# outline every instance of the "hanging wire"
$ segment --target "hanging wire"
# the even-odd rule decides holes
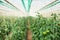
[[[2,5],[8,8],[12,9],[17,10],[16,8],[9,4],[2,1],[0,1],[0,5]]]
[[[47,5],[40,9],[38,10],[42,10],[47,9],[58,4],[59,2],[60,4],[60,0],[55,0],[55,1]]]
[[[16,8],[16,9],[24,14],[24,12],[20,9],[19,9],[13,5],[13,4],[6,0],[5,1],[11,5]]]
[[[23,13],[24,15],[24,12],[20,9],[19,9],[13,5],[13,4],[6,0],[2,0],[4,1],[0,0],[0,5],[2,5],[8,8],[13,9],[17,11],[19,11]]]
[[[12,6],[16,9],[19,10],[18,8],[8,1],[7,0],[3,0]]]

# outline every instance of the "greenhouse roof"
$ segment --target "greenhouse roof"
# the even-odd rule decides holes
[[[0,7],[1,5],[7,7],[8,9],[17,10],[17,11],[21,11],[20,8],[19,8],[22,5],[23,8],[23,11],[25,9],[26,12],[29,12],[30,11],[31,7],[35,8],[33,6],[36,4],[32,5],[34,2],[35,1],[37,3],[37,1],[40,2],[40,4],[42,4],[45,3],[45,1],[46,1],[46,5],[45,4],[42,7],[41,5],[39,6],[40,8],[38,10],[44,10],[50,8],[60,3],[60,0],[49,0],[49,3],[48,3],[48,0],[0,0]],[[42,3],[42,2],[44,2]],[[14,3],[13,2],[14,2]],[[18,4],[18,5],[17,5]],[[37,4],[38,5],[38,4]],[[18,6],[19,6],[19,7]],[[40,7],[41,6],[41,7]],[[4,9],[3,9],[4,10]],[[37,10],[36,11],[37,11]]]

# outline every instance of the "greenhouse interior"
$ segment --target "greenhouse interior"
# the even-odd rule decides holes
[[[60,0],[0,0],[0,40],[60,40]]]

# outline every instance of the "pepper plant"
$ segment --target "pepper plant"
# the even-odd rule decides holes
[[[32,16],[24,17],[15,17],[11,16],[13,17],[3,16],[0,15],[0,40],[27,40],[27,35],[26,37],[27,33],[27,31],[28,27],[27,29],[28,18],[29,20],[29,30],[31,30],[32,34],[32,40],[60,40],[60,19],[58,15],[56,14],[52,14],[51,17],[47,17],[47,18],[42,16],[42,15],[39,14],[35,17],[30,17]]]
[[[58,19],[58,16],[56,14],[52,14],[51,17],[47,18],[42,16],[43,15],[39,15],[35,18],[31,18],[30,16],[31,21],[30,19],[31,23],[30,24],[30,28],[32,32],[32,40],[60,40],[60,33],[59,35],[60,31],[59,32],[60,28],[60,23]]]
[[[0,16],[0,40],[26,40],[26,21],[24,17],[23,18],[17,17],[12,17],[4,16]]]

